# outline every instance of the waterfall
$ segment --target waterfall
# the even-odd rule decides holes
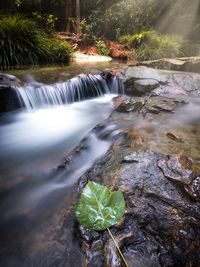
[[[113,76],[108,78],[104,77],[101,75],[84,75],[82,74],[67,81],[63,82],[56,83],[51,85],[44,85],[36,87],[31,84],[29,84],[23,87],[17,87],[16,92],[20,101],[21,106],[25,106],[28,110],[37,109],[42,107],[53,106],[51,105],[58,106],[63,105],[67,103],[71,103],[94,97],[101,96],[105,94],[123,94],[123,86],[121,80],[117,77]]]

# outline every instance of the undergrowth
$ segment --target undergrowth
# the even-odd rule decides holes
[[[161,34],[154,31],[144,31],[137,34],[131,35],[126,35],[119,37],[119,42],[126,45],[134,51],[134,54],[138,60],[150,60],[162,58],[170,58],[188,56],[192,56],[199,55],[200,49],[200,44],[193,44],[189,42],[178,36],[166,35]]]
[[[48,36],[47,34],[43,32],[33,20],[26,18],[20,15],[14,15],[10,16],[2,17],[0,19],[0,68],[4,70],[12,68],[19,68],[25,66],[32,65],[36,65],[50,63],[67,63],[72,55],[72,50],[69,44],[63,41],[57,40],[56,38]]]

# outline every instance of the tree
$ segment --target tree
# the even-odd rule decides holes
[[[80,9],[80,0],[76,0],[76,30],[77,36],[79,39],[81,32],[81,25],[80,27],[81,22]]]

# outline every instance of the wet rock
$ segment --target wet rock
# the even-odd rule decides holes
[[[133,88],[131,93],[133,94],[131,95],[137,95],[141,96],[142,95],[147,95],[145,94],[149,93],[159,86],[159,85],[158,81],[157,81],[153,79],[142,79],[134,81]],[[128,88],[127,87],[126,92],[128,92]]]
[[[0,113],[2,113],[12,111],[17,109],[21,107],[22,105],[22,104],[21,100],[16,91],[15,88],[16,87],[20,85],[20,81],[15,76],[7,74],[4,74],[0,73]]]
[[[179,182],[183,184],[184,188],[191,197],[199,201],[200,197],[200,178],[199,174],[194,171],[193,170],[192,165],[198,160],[192,159],[192,160],[185,157],[180,157],[175,155],[173,156],[169,156],[168,159],[159,160],[158,165],[162,171],[165,177]]]
[[[120,145],[112,149],[112,153],[108,153],[105,159],[96,165],[93,170],[87,173],[88,180],[98,176],[102,184],[113,185],[113,181],[110,177],[115,181],[115,189],[120,188],[124,193],[126,201],[126,212],[124,221],[120,228],[113,227],[112,231],[125,256],[129,266],[147,267],[154,266],[198,266],[200,262],[199,252],[200,244],[200,206],[198,202],[191,201],[188,192],[183,188],[192,185],[199,176],[196,173],[196,178],[193,176],[194,172],[193,168],[196,168],[197,161],[193,159],[179,158],[176,155],[171,158],[164,155],[147,150],[140,149],[133,152],[131,147],[127,147]],[[104,241],[102,258],[102,266],[117,267],[122,267],[123,265],[115,248],[108,235],[101,233],[100,239]],[[128,161],[123,164],[118,164],[128,156]],[[122,159],[118,156],[123,153],[126,152]],[[126,136],[126,144],[130,137]],[[166,178],[167,175],[172,177],[173,179]],[[136,157],[139,160],[135,161]]]
[[[139,64],[143,66],[146,66],[152,68],[158,69],[175,70],[180,71],[185,62],[185,61],[178,59],[163,58],[161,59],[148,61],[140,62]]]
[[[163,84],[167,81],[166,80],[164,76],[159,74],[158,71],[153,69],[141,66],[129,66],[126,70],[125,69],[123,81],[124,79],[124,89],[126,94],[134,96],[139,96],[144,95],[150,92],[159,86],[159,84]]]
[[[153,90],[154,95],[163,95],[167,94],[178,95],[183,95],[200,96],[200,74],[196,73],[186,72],[180,71],[158,70],[142,66],[129,66],[124,72],[123,80],[124,82],[124,89],[126,94],[134,96],[143,95]]]
[[[159,73],[165,76],[167,80],[167,83],[171,86],[175,86],[175,88],[183,88],[181,89],[187,92],[187,94],[188,94],[192,96],[200,96],[200,74],[196,73],[186,72],[179,71],[181,72],[175,71],[169,71],[159,70]]]
[[[17,77],[13,75],[0,73],[0,87],[14,87],[19,86],[21,82],[20,81]]]
[[[162,85],[157,88],[153,90],[153,95],[163,96],[164,95],[188,95],[188,93],[182,88],[172,84],[170,86],[170,84],[168,85]]]
[[[122,162],[127,163],[136,163],[141,161],[143,159],[137,155],[138,154],[134,152],[134,153],[131,154],[124,157]]]
[[[131,112],[140,110],[145,103],[145,99],[144,98],[136,97],[132,97],[130,98],[131,97],[124,99],[117,109],[117,111],[122,112]]]
[[[128,79],[133,78],[134,80],[145,79],[151,79],[155,80],[160,83],[165,83],[167,80],[165,76],[160,73],[156,70],[152,68],[150,68],[143,66],[130,66],[124,71],[124,75],[125,79]]]
[[[0,85],[0,113],[2,113],[12,111],[18,109],[22,107],[22,103],[19,96],[18,95],[15,89],[15,88],[5,86],[1,86],[1,83]]]
[[[158,69],[162,69],[178,71],[195,72],[200,72],[200,57],[189,57],[185,58],[177,58],[173,59],[169,58],[164,58],[156,60],[146,61],[138,63],[140,64],[140,65]]]
[[[184,102],[180,100],[177,100],[173,98],[157,97],[151,97],[153,98],[149,98],[143,107],[141,111],[144,114],[148,113],[152,113],[157,114],[161,112],[161,111],[166,112],[173,112],[177,107],[182,105]]]
[[[81,225],[80,225],[79,229],[82,237],[85,241],[89,241],[90,242],[98,239],[99,237],[99,236],[98,232],[86,229],[86,228]]]

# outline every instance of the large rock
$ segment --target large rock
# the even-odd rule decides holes
[[[194,72],[200,72],[200,57],[189,57],[185,58],[177,58],[173,59],[169,58],[164,58],[156,60],[146,61],[138,63],[138,65],[140,65],[158,69],[162,69],[179,71]]]
[[[156,95],[163,95],[167,94],[172,95],[183,95],[200,96],[200,74],[196,73],[178,71],[174,71],[155,69],[150,68],[143,66],[129,66],[123,73],[124,90],[126,94],[134,96],[141,96],[151,94],[149,93],[153,91]]]
[[[0,73],[0,113],[2,113],[12,111],[17,109],[21,107],[22,104],[21,103],[20,98],[17,93],[15,89],[16,86],[17,88],[20,84],[20,81],[15,76],[7,74],[4,74]]]
[[[200,205],[198,201],[200,196],[200,163],[199,158],[195,158],[191,155],[187,156],[179,155],[183,152],[182,145],[188,146],[186,152],[190,151],[192,143],[188,141],[184,143],[178,142],[178,138],[171,140],[173,153],[178,149],[178,153],[170,154],[163,149],[166,144],[167,135],[163,135],[163,139],[160,140],[161,128],[175,113],[166,112],[154,113],[151,109],[155,104],[162,111],[173,111],[182,103],[172,99],[156,97],[149,102],[144,98],[131,98],[130,104],[125,98],[124,108],[120,109],[112,115],[118,122],[122,121],[125,129],[124,135],[121,134],[103,160],[97,163],[94,168],[82,177],[79,185],[81,189],[89,180],[94,180],[113,189],[122,189],[126,202],[126,212],[123,220],[111,229],[130,267],[193,266],[200,266],[200,258],[199,254],[200,244]],[[107,232],[100,232],[98,237],[93,231],[85,232],[80,226],[79,231],[79,240],[84,253],[83,260],[86,267],[94,266],[119,267],[123,266],[115,247]],[[137,116],[138,109],[147,112],[144,117]],[[128,109],[126,114],[124,109],[127,105]],[[127,121],[128,127],[124,126]]]
[[[161,84],[165,84],[166,80],[165,76],[161,74],[161,76],[158,72],[158,71],[151,68],[149,68],[142,66],[130,66],[124,71],[123,76],[125,92],[125,93],[129,95],[140,96],[145,95],[149,93],[156,88]]]
[[[185,62],[185,61],[179,59],[175,59],[163,58],[162,59],[147,61],[142,62],[138,63],[139,65],[146,66],[151,68],[160,69],[173,70],[178,71],[182,70],[183,66]]]
[[[0,87],[14,87],[19,86],[21,82],[20,81],[16,76],[8,74],[0,73]]]

